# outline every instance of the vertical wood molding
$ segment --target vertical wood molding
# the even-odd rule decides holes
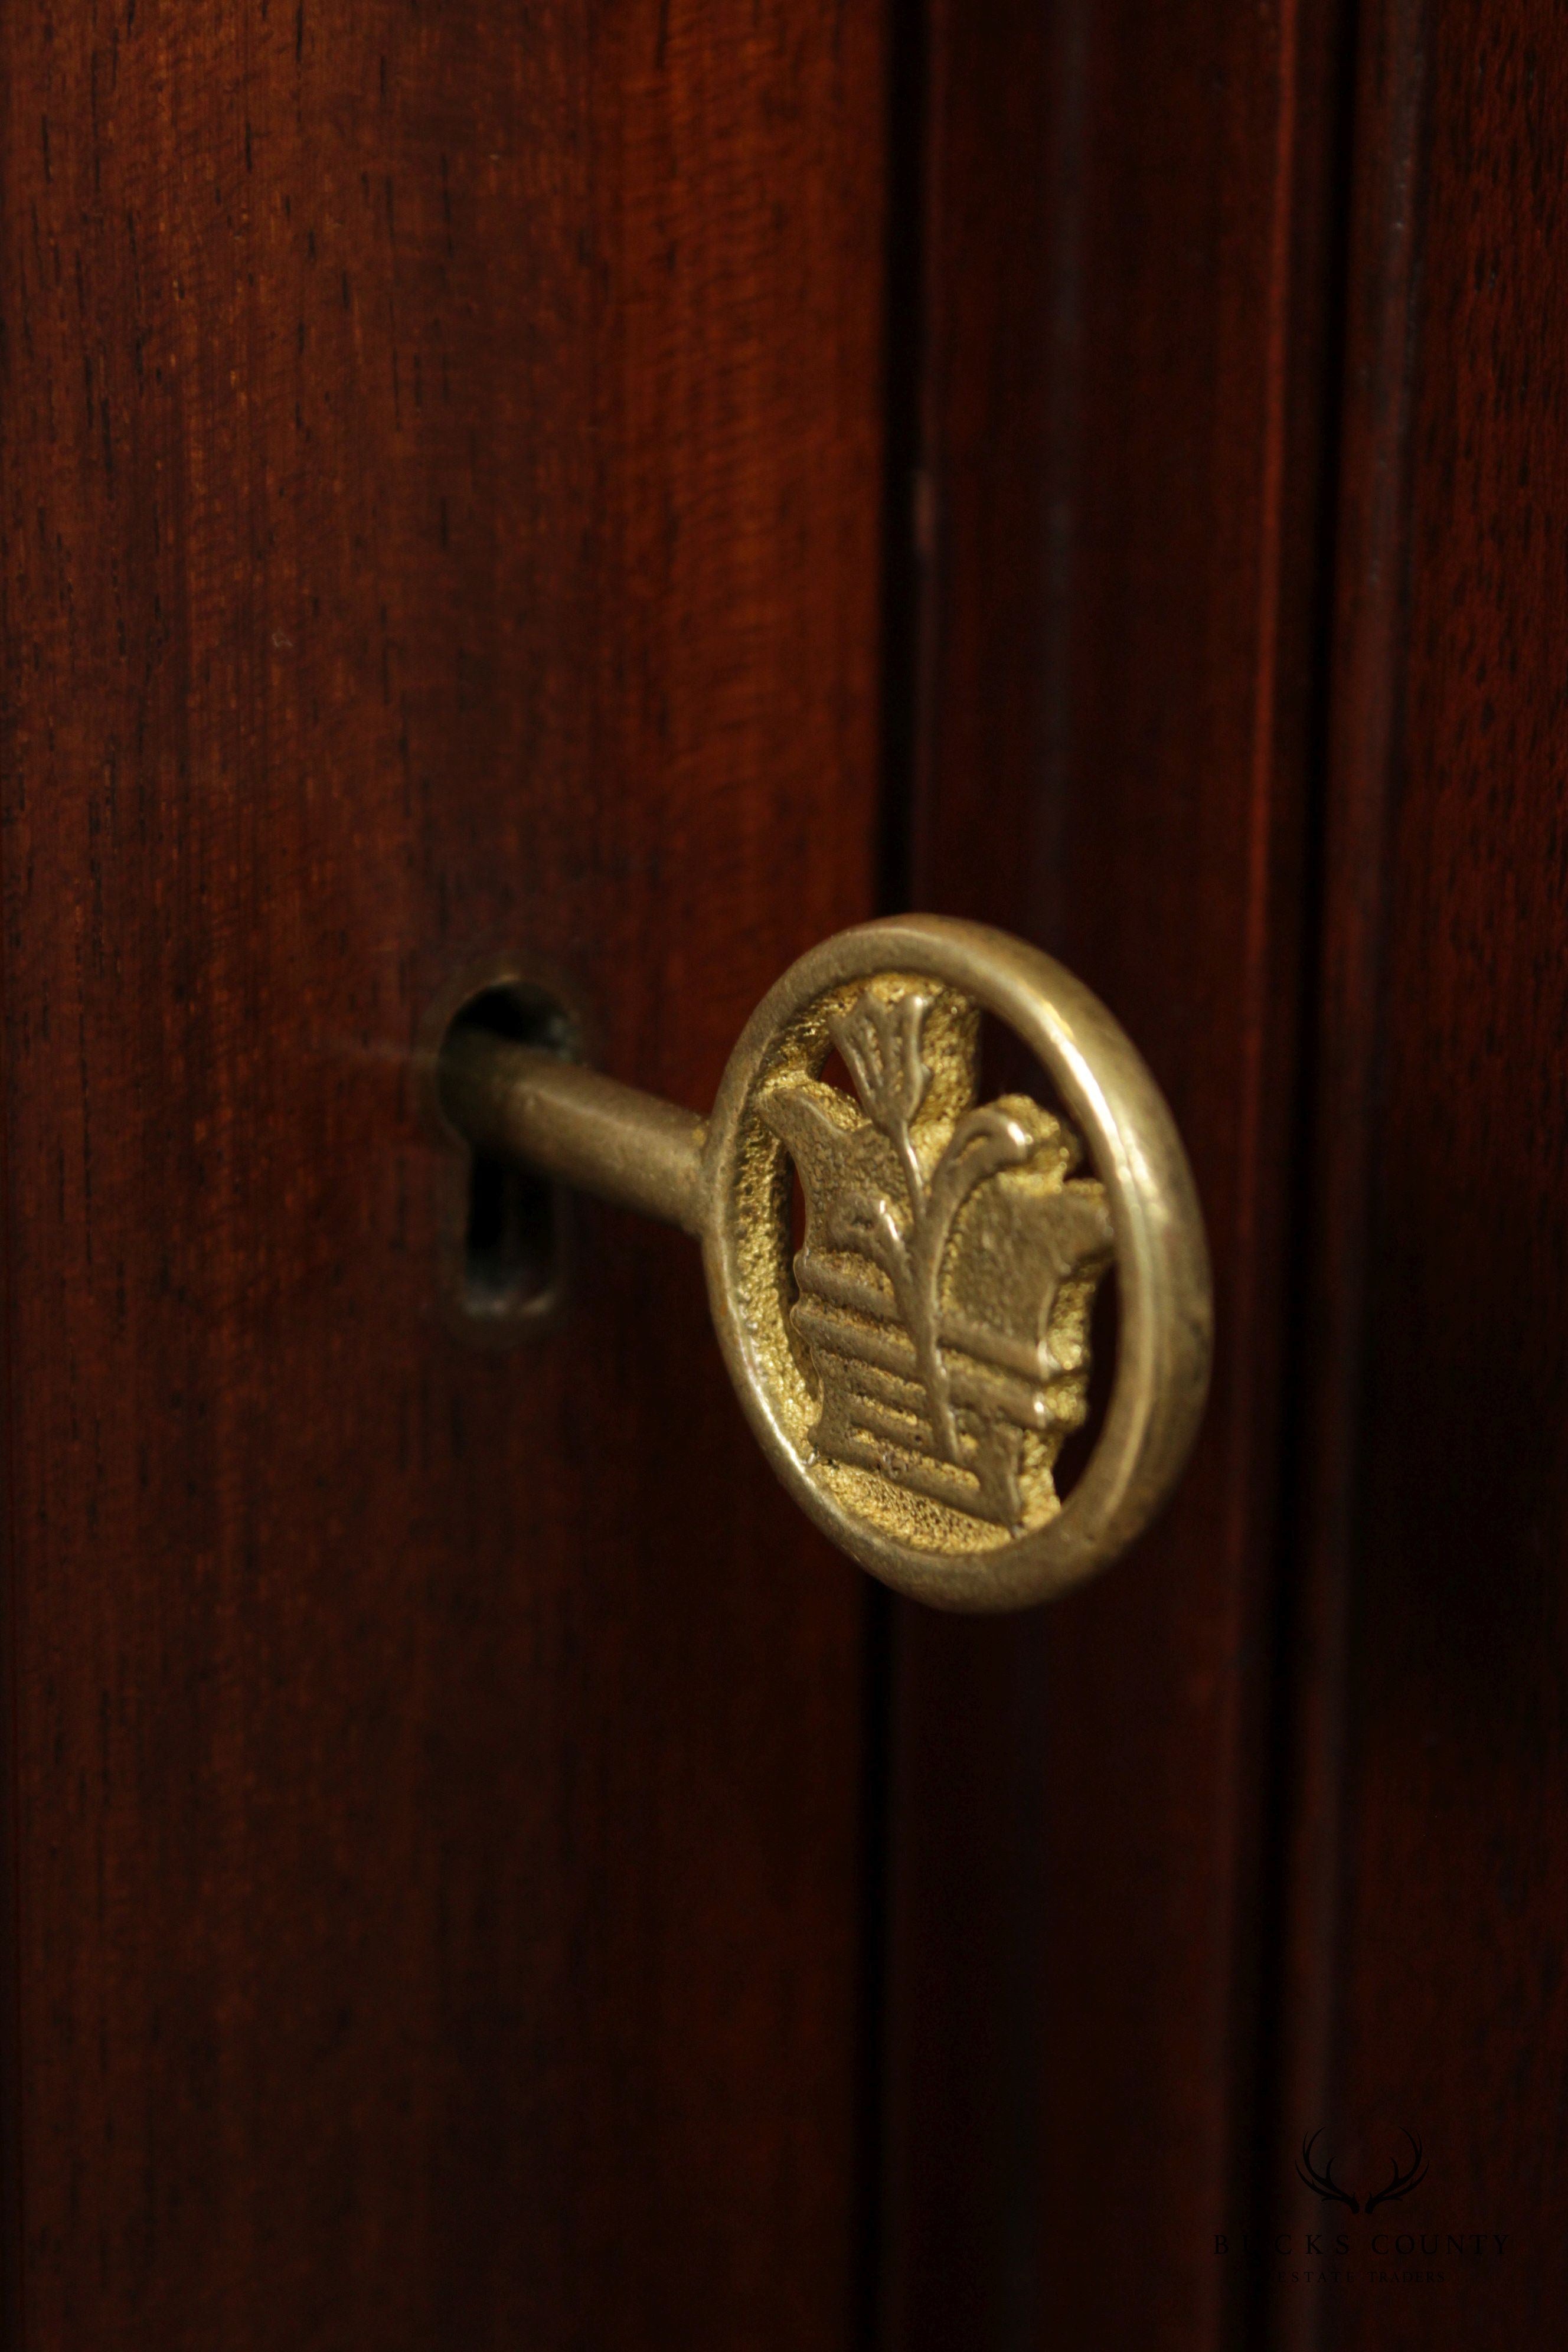
[[[1564,120],[1568,84],[1560,14],[1535,0],[1433,9],[1405,2],[1364,16],[1324,940],[1314,1444],[1307,1458],[1308,1556],[1283,2095],[1337,2130],[1346,2162],[1384,2175],[1406,2127],[1425,2143],[1427,2178],[1394,2212],[1417,2254],[1445,2273],[1439,2318],[1426,2289],[1338,2296],[1261,2341],[1396,2352],[1443,2338],[1490,2352],[1549,2333],[1568,2293],[1560,2218],[1566,2168],[1559,2097],[1568,2048],[1562,1942],[1568,1879],[1567,1488],[1561,1433],[1568,1376],[1568,1262],[1563,1244],[1568,961],[1562,777],[1568,759],[1562,518],[1568,505]],[[1502,2252],[1456,2258],[1451,2237],[1501,2235]]]
[[[1218,1373],[1206,1431],[1183,1492],[1162,1528],[1101,1583],[1026,1625],[967,1628],[902,1619],[894,1852],[895,2082],[908,2124],[893,2231],[892,2344],[1219,2346],[1241,2324],[1238,2293],[1212,2241],[1249,2207],[1270,1676],[1302,971],[1326,549],[1323,437],[1330,415],[1341,20],[1333,6],[1089,10],[1070,0],[1051,11],[939,12],[931,264],[929,741],[916,898],[1025,929],[1084,973],[1146,1051],[1192,1147],[1220,1281]],[[954,2184],[952,2150],[974,2151]]]
[[[1260,2113],[1270,2147],[1290,2147],[1337,2112],[1334,2041],[1343,1988],[1339,1895],[1345,1783],[1344,1706],[1351,1580],[1366,1393],[1367,1254],[1373,1180],[1392,816],[1398,783],[1408,584],[1408,503],[1412,385],[1416,344],[1428,10],[1425,0],[1398,0],[1362,13],[1356,72],[1331,661],[1329,677],[1319,973],[1311,1088],[1310,1191],[1301,1202],[1308,1257],[1290,1577],[1287,1585],[1279,1806],[1283,1909],[1268,2036],[1273,2059]],[[1323,2301],[1265,2288],[1256,2302],[1257,2342],[1306,2350],[1323,2340]],[[1253,2216],[1262,2230],[1301,2219],[1300,2201],[1273,2186]]]

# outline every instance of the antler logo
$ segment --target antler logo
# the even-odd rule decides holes
[[[1083,1419],[1089,1362],[1087,1327],[1095,1287],[1111,1255],[1111,1228],[1101,1186],[1069,1177],[1082,1149],[1063,1123],[1023,1096],[972,1108],[978,1014],[951,992],[879,983],[827,1023],[860,1104],[818,1080],[790,1078],[763,1097],[761,1114],[794,1156],[807,1200],[807,1223],[791,1323],[809,1355],[822,1400],[812,1439],[818,1456],[875,1472],[900,1488],[1015,1531],[1047,1517],[1058,1507],[1051,1472],[1064,1435]]]
[[[1366,2197],[1364,2202],[1332,2180],[1332,2157],[1326,2161],[1321,2173],[1313,2164],[1312,2150],[1323,2134],[1321,2128],[1304,2141],[1297,2168],[1298,2178],[1325,2201],[1346,2205],[1352,2214],[1370,2214],[1381,2205],[1400,2199],[1417,2187],[1426,2175],[1421,2145],[1407,2129],[1403,2135],[1413,2151],[1410,2164],[1403,2168],[1395,2158],[1389,2183]]]

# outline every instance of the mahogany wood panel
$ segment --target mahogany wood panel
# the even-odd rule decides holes
[[[1345,491],[1347,567],[1340,589],[1321,1108],[1324,1140],[1349,1134],[1359,1163],[1362,1274],[1334,1354],[1316,1366],[1326,1464],[1309,1561],[1316,1666],[1338,1694],[1300,1717],[1300,1829],[1284,2020],[1288,2095],[1335,2134],[1342,2168],[1380,2184],[1415,2131],[1428,2164],[1420,2188],[1370,2218],[1334,2217],[1352,2239],[1352,2288],[1313,2296],[1289,2340],[1333,2347],[1518,2346],[1560,2334],[1568,2289],[1563,2236],[1568,2005],[1562,1958],[1568,1890],[1568,1677],[1564,1671],[1568,1276],[1563,1209],[1568,1145],[1568,848],[1563,783],[1568,744],[1563,519],[1568,510],[1568,258],[1563,247],[1568,50],[1560,13],[1533,0],[1492,8],[1458,1],[1374,11],[1367,28],[1359,174],[1370,226],[1358,252]],[[1355,1416],[1336,1444],[1329,1397],[1344,1387]],[[1334,1256],[1323,1255],[1319,1299],[1344,1294]]]
[[[894,1802],[888,2342],[898,2347],[1218,2346],[1240,2322],[1239,2288],[1213,2256],[1214,2235],[1248,2204],[1270,1656],[1306,867],[1324,560],[1322,435],[1334,378],[1331,290],[1341,33],[1332,6],[1058,4],[935,11],[930,70],[921,801],[913,897],[1019,929],[1062,956],[1102,994],[1148,1055],[1190,1144],[1215,1260],[1219,1343],[1215,1391],[1195,1462],[1163,1526],[1106,1579],[1031,1622],[967,1626],[900,1613]]]
[[[588,1003],[611,1069],[702,1107],[746,1011],[795,952],[873,903],[885,98],[880,0],[766,0],[739,15],[665,0],[617,6],[19,4],[3,22],[4,858],[8,2341],[23,2347],[842,2346],[854,2331],[863,1594],[778,1496],[725,1388],[689,1244],[604,1213],[584,1221],[572,1315],[549,1345],[497,1355],[460,1345],[437,1308],[437,1234],[455,1171],[415,1118],[408,1053],[427,1001],[471,959],[515,948],[562,971]]]
[[[1338,1945],[1349,1558],[1367,1387],[1368,1213],[1379,1081],[1379,999],[1385,952],[1391,807],[1401,700],[1398,655],[1405,630],[1410,406],[1421,237],[1421,172],[1426,50],[1424,0],[1403,0],[1363,16],[1355,68],[1332,623],[1325,733],[1326,779],[1306,1196],[1301,1202],[1298,1257],[1307,1275],[1301,1305],[1297,1450],[1291,1471],[1281,1640],[1289,1666],[1279,1677],[1277,1947],[1266,1997],[1273,2062],[1261,2086],[1259,2131],[1276,2161],[1253,2206],[1254,2245],[1241,2256],[1256,2336],[1296,2350],[1317,2344],[1324,2318],[1320,2294],[1301,2293],[1279,2251],[1311,2258],[1331,2243],[1315,2225],[1345,2220],[1302,2188],[1292,2159],[1313,2132],[1332,2133],[1342,2174],[1365,2149],[1348,2150],[1331,2079],[1333,2025],[1342,1991]],[[1332,2162],[1335,2147],[1325,2135],[1317,2157]]]

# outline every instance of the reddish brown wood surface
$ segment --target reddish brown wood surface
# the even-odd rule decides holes
[[[1144,1050],[1189,1140],[1215,1253],[1220,1345],[1208,1423],[1183,1491],[1160,1530],[1105,1580],[1032,1623],[965,1627],[908,1614],[900,1621],[891,2047],[890,2343],[916,2346],[1217,2346],[1240,2313],[1212,2241],[1251,2194],[1253,2060],[1287,1269],[1292,1246],[1292,1116],[1320,584],[1338,30],[1330,6],[1110,8],[940,10],[931,57],[922,824],[913,895],[1019,929],[1059,953],[1102,994]]]
[[[837,2346],[852,2332],[862,1593],[778,1496],[727,1392],[688,1244],[595,1215],[569,1325],[548,1348],[498,1356],[456,1343],[437,1312],[435,1231],[451,1170],[414,1119],[407,1055],[426,1003],[470,958],[517,947],[562,969],[590,1003],[611,1069],[701,1106],[747,1009],[797,950],[871,905],[884,83],[879,5],[584,8],[142,5],[13,9],[4,22],[4,933],[10,2341],[26,2347]]]
[[[1318,1320],[1342,1345],[1315,1366],[1322,1486],[1312,1522],[1310,1669],[1342,1694],[1301,1717],[1301,1806],[1286,2005],[1287,2095],[1338,2135],[1342,2167],[1381,2185],[1408,2128],[1423,2140],[1427,2177],[1405,2200],[1349,2221],[1353,2290],[1313,2298],[1288,2340],[1337,2347],[1511,2347],[1560,2334],[1568,2287],[1561,2225],[1566,2171],[1562,2090],[1568,2037],[1562,1951],[1568,1890],[1568,1704],[1563,1650],[1568,1273],[1563,1246],[1568,965],[1563,520],[1568,503],[1564,121],[1568,58],[1560,16],[1534,0],[1506,6],[1392,7],[1367,26],[1358,175],[1368,227],[1356,257],[1335,712],[1321,1115],[1324,1167],[1359,1170],[1360,1279],[1323,1241]],[[1331,1399],[1348,1386],[1354,1418],[1336,1438]]]
[[[1284,2347],[1316,2346],[1326,2322],[1323,2296],[1300,2292],[1299,2259],[1338,2252],[1338,2228],[1349,2217],[1303,2189],[1293,2159],[1314,2133],[1316,2160],[1365,2166],[1367,2142],[1350,2142],[1333,2081],[1333,2031],[1342,1995],[1339,1925],[1350,1549],[1361,1501],[1356,1475],[1368,1399],[1367,1305],[1380,1040],[1379,999],[1386,952],[1390,822],[1401,699],[1399,657],[1405,625],[1410,399],[1419,269],[1426,53],[1425,7],[1406,0],[1363,17],[1355,67],[1331,670],[1326,684],[1326,782],[1310,1118],[1298,1257],[1304,1271],[1296,1454],[1280,1633],[1289,1664],[1279,1676],[1279,1933],[1273,1980],[1264,1989],[1275,2063],[1261,2091],[1259,2127],[1272,2162],[1254,2206],[1255,2241],[1242,2259],[1254,2328]]]

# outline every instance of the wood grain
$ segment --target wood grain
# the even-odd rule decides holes
[[[1300,995],[1331,359],[1331,258],[1340,26],[1331,6],[1088,8],[938,10],[932,58],[928,321],[924,780],[915,897],[1018,929],[1060,955],[1104,997],[1145,1053],[1191,1146],[1219,1285],[1217,1380],[1198,1454],[1163,1526],[1106,1580],[1031,1623],[974,1626],[901,1619],[894,1855],[890,2344],[1217,2346],[1240,2315],[1213,2237],[1248,2209],[1269,1699]]]
[[[1427,47],[1423,0],[1410,0],[1363,18],[1356,54],[1330,676],[1325,682],[1325,775],[1309,1118],[1303,1123],[1309,1181],[1300,1205],[1300,1326],[1297,1444],[1289,1486],[1278,1718],[1276,1946],[1265,2000],[1271,2063],[1260,2089],[1258,2128],[1274,2161],[1255,2204],[1256,2245],[1283,2238],[1300,2253],[1311,2225],[1342,2220],[1301,2188],[1292,2159],[1310,2133],[1324,2132],[1319,2153],[1344,2168],[1362,2155],[1334,2089],[1333,2042],[1343,1994],[1340,1945],[1349,1619],[1361,1443],[1368,1402],[1367,1317],[1392,833],[1406,611],[1411,401],[1422,226]],[[1292,2349],[1317,2345],[1327,2320],[1321,2295],[1302,2295],[1286,2270],[1256,2258],[1247,2262],[1252,2325],[1262,2340]],[[1386,2178],[1379,2147],[1373,2177]]]
[[[1568,2281],[1560,2223],[1567,2161],[1561,2091],[1568,2037],[1561,1950],[1568,1878],[1568,1692],[1563,1651],[1568,1286],[1562,1209],[1568,1118],[1563,1043],[1568,1025],[1563,670],[1568,616],[1560,548],[1568,480],[1563,122],[1568,58],[1556,13],[1528,0],[1500,9],[1405,7],[1368,26],[1362,182],[1388,191],[1384,211],[1419,266],[1367,239],[1356,298],[1369,320],[1386,312],[1390,363],[1352,378],[1353,396],[1383,383],[1408,420],[1397,465],[1370,403],[1346,446],[1346,509],[1383,522],[1378,564],[1342,583],[1333,815],[1341,847],[1327,913],[1323,1124],[1360,1137],[1363,1278],[1358,1318],[1342,1323],[1358,1409],[1311,1565],[1342,1697],[1330,1724],[1303,1725],[1304,1826],[1292,1927],[1296,1985],[1325,1978],[1331,1992],[1292,2018],[1297,2081],[1313,2083],[1351,2165],[1381,2180],[1406,2127],[1424,2141],[1426,2180],[1355,2235],[1366,2267],[1422,2273],[1423,2284],[1323,2298],[1292,2341],[1379,2350],[1449,2341],[1484,2348],[1546,2339],[1560,2323]],[[1356,867],[1346,852],[1384,826],[1387,856]],[[1317,1286],[1331,1297],[1337,1278],[1325,1246]],[[1379,2266],[1371,2233],[1387,2221],[1394,2234]]]
[[[691,1253],[679,1238],[592,1215],[569,1325],[549,1347],[497,1357],[458,1345],[437,1311],[437,1233],[454,1171],[415,1119],[407,1055],[425,1004],[470,959],[514,947],[563,971],[588,1003],[611,1070],[702,1106],[744,1013],[795,951],[870,908],[874,825],[884,84],[879,5],[759,5],[742,24],[664,0],[616,9],[126,4],[7,14],[0,287],[4,313],[4,901],[10,2342],[159,2347],[844,2345],[853,2329],[862,1595],[775,1493],[725,1388]]]

